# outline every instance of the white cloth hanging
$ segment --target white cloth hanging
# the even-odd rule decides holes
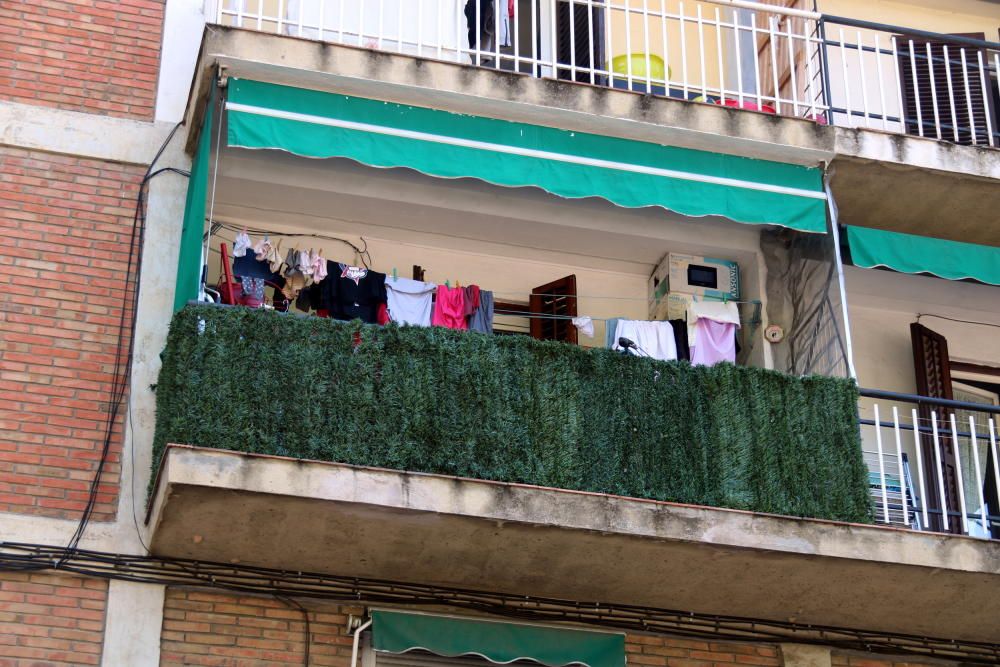
[[[619,320],[617,324],[612,350],[622,350],[618,343],[620,338],[627,338],[634,342],[639,349],[631,352],[640,356],[646,356],[663,361],[674,360],[678,358],[673,328],[668,321],[653,321]]]
[[[589,316],[581,316],[572,318],[572,324],[578,329],[580,333],[589,338],[594,338],[594,327],[592,318]]]
[[[399,324],[405,324],[417,326],[430,326],[431,322],[432,304],[433,295],[436,288],[435,284],[410,279],[387,277],[385,281],[387,304],[390,320]]]

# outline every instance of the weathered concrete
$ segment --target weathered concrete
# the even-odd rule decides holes
[[[104,639],[101,664],[105,667],[158,667],[159,661],[165,590],[166,586],[111,580],[109,586]]]
[[[172,128],[172,123],[153,123],[3,101],[0,101],[0,144],[82,157],[143,165],[148,164]]]
[[[173,446],[160,472],[150,516],[153,554],[250,564],[584,600],[648,605],[664,608],[980,640],[996,640],[1000,596],[1000,544],[975,539],[647,501],[603,495]]]
[[[833,163],[832,187],[839,209],[841,223],[864,226],[987,245],[1000,246],[1000,231],[997,226],[997,213],[1000,209],[1000,183],[994,178],[976,177],[945,170],[904,166],[890,162],[839,156]],[[1000,154],[996,149],[982,149],[979,154]],[[954,153],[964,153],[967,147],[955,147]]]

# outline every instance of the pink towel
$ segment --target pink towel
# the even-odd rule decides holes
[[[467,323],[465,315],[465,290],[461,288],[451,288],[440,284],[437,288],[435,303],[431,321],[432,325],[456,329],[467,330]]]
[[[706,365],[710,366],[722,361],[735,363],[736,352],[735,345],[735,324],[719,322],[705,318],[699,318],[695,325],[694,345],[690,348],[691,363],[695,365]]]

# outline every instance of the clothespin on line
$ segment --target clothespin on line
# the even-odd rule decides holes
[[[394,281],[397,280],[398,276],[397,275],[397,271],[396,267],[393,267],[392,272],[392,277]]]

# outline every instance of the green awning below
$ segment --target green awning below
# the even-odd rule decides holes
[[[625,667],[625,643],[623,634],[541,626],[495,621],[390,611],[372,611],[373,650],[394,653],[403,653],[420,650],[444,657],[478,656],[497,664],[506,664],[521,660],[529,660],[551,667],[582,665],[589,667]]]
[[[852,263],[856,266],[867,268],[883,267],[900,272],[914,274],[930,274],[950,280],[972,280],[991,285],[1000,285],[1000,247],[994,247],[847,225],[846,232]]]

